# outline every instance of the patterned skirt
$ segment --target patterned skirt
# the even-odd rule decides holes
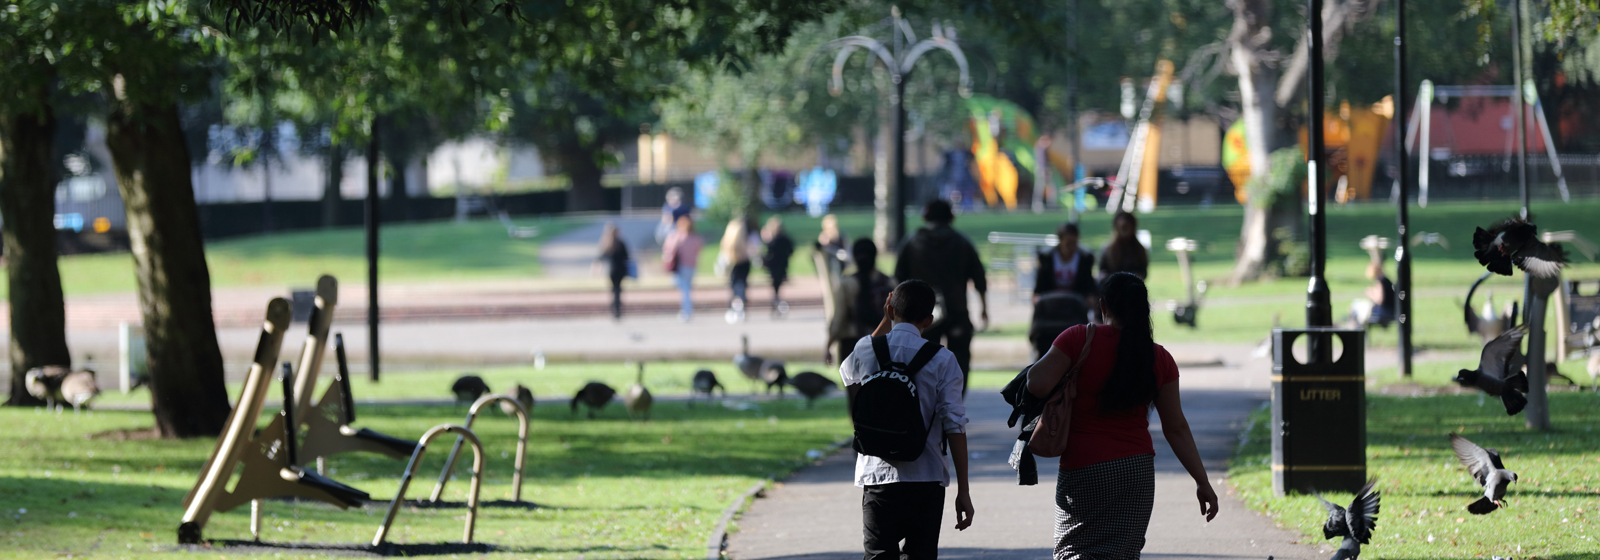
[[[1153,455],[1139,455],[1099,463],[1075,470],[1064,470],[1058,475],[1054,560],[1137,560],[1145,543],[1145,536],[1153,507],[1154,489]]]

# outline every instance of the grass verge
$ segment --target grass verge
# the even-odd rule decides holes
[[[585,218],[556,217],[519,219],[523,225],[538,225],[541,236],[531,239],[510,239],[499,221],[477,220],[461,223],[447,221],[385,225],[381,235],[382,253],[378,264],[382,281],[440,281],[538,277],[541,273],[539,250],[543,242],[589,221]],[[213,287],[252,286],[310,286],[321,273],[348,279],[365,278],[366,271],[364,231],[359,227],[293,232],[207,242],[207,261]],[[64,291],[68,296],[132,291],[136,289],[132,257],[125,252],[62,257],[60,264]]]
[[[729,502],[759,479],[783,475],[806,463],[806,455],[850,434],[842,398],[820,401],[814,410],[803,410],[797,398],[779,402],[761,402],[746,410],[702,406],[688,410],[683,403],[657,403],[651,422],[631,423],[615,403],[594,420],[572,418],[563,407],[536,407],[522,498],[538,504],[537,509],[482,508],[478,517],[477,540],[499,547],[496,555],[523,558],[679,558],[703,556],[705,539]],[[10,451],[0,457],[0,499],[10,520],[0,538],[0,557],[32,558],[46,555],[152,557],[173,553],[182,499],[214,442],[207,440],[171,441],[118,441],[85,438],[91,433],[148,427],[150,417],[144,412],[48,415],[33,410],[0,408],[0,444]],[[264,541],[353,544],[369,542],[384,512],[380,505],[346,512],[321,504],[267,501]],[[495,411],[474,426],[487,450],[483,500],[509,499],[516,424]],[[329,458],[329,475],[384,499],[394,495],[404,462],[374,455],[352,454]],[[453,407],[366,407],[360,408],[357,425],[400,437],[416,437],[435,424],[461,421]],[[460,540],[464,509],[405,509],[398,516],[389,541],[401,543],[436,543]],[[210,539],[248,539],[248,507],[213,516],[205,531]],[[408,496],[426,496],[449,445],[436,444],[424,461]],[[463,501],[468,487],[463,467],[445,493],[448,500]]]
[[[1600,436],[1591,427],[1600,417],[1600,396],[1587,393],[1551,393],[1553,432],[1535,433],[1524,430],[1522,417],[1506,417],[1496,401],[1465,395],[1408,398],[1367,395],[1368,471],[1378,478],[1383,495],[1382,512],[1371,544],[1363,549],[1363,559],[1427,559],[1507,557],[1573,560],[1594,558],[1600,535]],[[1273,497],[1270,466],[1269,410],[1254,412],[1251,425],[1230,466],[1230,479],[1239,496],[1249,507],[1269,513],[1280,525],[1302,534],[1305,542],[1322,542],[1321,526],[1327,513],[1313,496]],[[1446,436],[1454,431],[1483,446],[1500,449],[1507,467],[1520,475],[1506,497],[1509,508],[1484,516],[1470,515],[1464,507],[1482,493],[1452,453]],[[1329,493],[1328,500],[1347,504],[1350,494]],[[1327,540],[1329,552],[1340,543]]]

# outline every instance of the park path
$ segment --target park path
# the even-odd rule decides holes
[[[1268,399],[1270,360],[1250,360],[1247,346],[1186,345],[1170,348],[1179,362],[1196,362],[1204,355],[1221,354],[1229,366],[1187,367],[1182,374],[1184,408],[1214,486],[1222,496],[1219,516],[1208,525],[1199,515],[1192,482],[1165,443],[1158,420],[1152,420],[1151,432],[1156,445],[1156,500],[1143,557],[1156,559],[1259,560],[1270,557],[1282,560],[1325,558],[1332,551],[1327,546],[1296,544],[1297,536],[1250,509],[1230,495],[1226,477],[1227,461],[1250,412]],[[978,390],[968,394],[971,483],[976,512],[975,525],[962,533],[949,529],[954,522],[953,506],[947,506],[941,544],[941,557],[998,559],[1049,558],[1052,546],[1054,481],[1057,471],[1054,461],[1040,459],[1040,486],[1017,486],[1014,472],[1005,463],[1016,432],[1004,425],[1009,408],[994,390]],[[778,484],[750,506],[729,538],[728,554],[736,560],[843,559],[861,556],[860,491],[851,484],[855,454],[847,448]]]

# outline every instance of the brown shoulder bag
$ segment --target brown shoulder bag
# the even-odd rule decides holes
[[[1085,342],[1082,351],[1049,395],[1027,446],[1030,453],[1043,457],[1060,457],[1066,450],[1070,431],[1073,408],[1073,401],[1077,394],[1077,385],[1079,374],[1089,354],[1096,328],[1091,322],[1086,328]]]

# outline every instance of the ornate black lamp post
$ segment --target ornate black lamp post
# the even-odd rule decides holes
[[[884,194],[878,200],[880,216],[886,212],[889,221],[884,241],[885,250],[895,250],[905,233],[904,207],[906,202],[904,164],[906,117],[904,102],[906,83],[915,64],[924,54],[935,49],[947,50],[957,63],[960,72],[959,93],[964,97],[970,95],[970,81],[965,55],[955,42],[953,28],[948,35],[938,23],[933,24],[931,37],[919,40],[897,7],[891,7],[891,44],[887,45],[869,36],[848,36],[831,41],[820,47],[822,51],[837,49],[832,69],[831,91],[837,96],[843,89],[842,71],[846,62],[856,49],[863,49],[876,56],[888,71],[894,88],[890,101],[892,116],[891,141],[884,148],[889,150],[889,169],[885,183],[878,186]]]
[[[1324,114],[1324,74],[1322,0],[1308,0],[1309,56],[1308,121],[1310,207],[1311,218],[1310,237],[1311,277],[1308,287],[1308,299],[1306,305],[1308,327],[1325,327],[1333,325],[1329,288],[1325,278],[1326,244],[1326,191],[1325,187],[1326,165],[1323,124]],[[1317,361],[1331,361],[1331,348],[1317,348],[1318,344],[1312,344],[1312,353]]]
[[[1406,117],[1406,94],[1405,0],[1395,0],[1396,34],[1394,40],[1395,74],[1395,90],[1391,116],[1394,136],[1393,143],[1397,173],[1396,187],[1398,239],[1396,254],[1397,333],[1400,350],[1399,370],[1401,375],[1409,378],[1412,374],[1412,343],[1411,304],[1411,260],[1409,252],[1409,190],[1407,182],[1408,157],[1406,153],[1403,122]]]

